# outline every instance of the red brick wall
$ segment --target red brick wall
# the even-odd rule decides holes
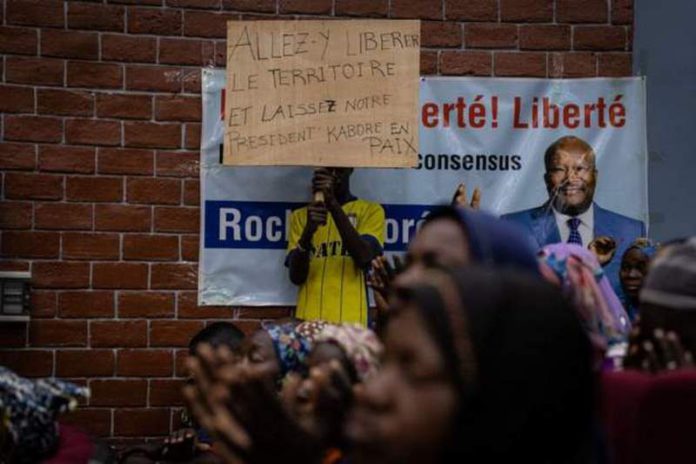
[[[34,284],[32,323],[0,324],[0,362],[28,376],[62,376],[90,386],[94,396],[71,419],[98,434],[113,437],[140,437],[166,434],[176,426],[183,355],[188,339],[209,320],[232,318],[251,331],[260,319],[287,315],[284,309],[198,308],[196,302],[199,212],[198,153],[201,111],[199,67],[225,65],[225,20],[276,17],[379,17],[423,19],[422,74],[452,75],[570,77],[631,75],[632,0],[140,0],[78,1],[42,0],[4,0],[0,12],[0,76],[2,198],[0,204],[2,270],[31,270]]]

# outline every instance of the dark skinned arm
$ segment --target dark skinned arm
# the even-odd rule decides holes
[[[370,242],[362,238],[352,224],[340,205],[334,197],[326,198],[327,202],[327,207],[336,225],[344,244],[353,260],[359,268],[366,269],[378,254]]]
[[[311,241],[314,233],[319,226],[326,223],[327,211],[324,205],[320,203],[313,203],[308,206],[307,216],[307,220],[301,236],[298,242],[299,246],[292,250],[288,258],[289,276],[292,283],[299,286],[303,284],[306,280],[308,275],[309,268]]]

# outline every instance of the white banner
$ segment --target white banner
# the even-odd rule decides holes
[[[640,233],[633,232],[648,221],[645,87],[643,78],[551,80],[533,79],[436,77],[421,79],[420,151],[417,169],[357,169],[351,179],[351,190],[355,196],[383,204],[387,216],[385,252],[403,252],[420,219],[435,205],[449,202],[459,182],[482,190],[481,208],[497,215],[523,211],[513,219],[535,221],[534,213],[549,197],[544,179],[544,152],[558,138],[572,134],[593,146],[598,171],[594,213],[595,235],[611,235],[619,244],[617,257],[606,271],[616,284],[620,254]],[[199,305],[294,305],[296,293],[285,266],[287,223],[291,211],[310,202],[311,168],[274,167],[230,167],[221,165],[223,133],[222,106],[225,71],[205,69],[202,77],[203,111],[201,154],[201,247],[199,267]],[[536,224],[524,224],[535,230]]]

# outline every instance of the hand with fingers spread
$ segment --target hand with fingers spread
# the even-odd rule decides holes
[[[373,290],[378,314],[378,318],[386,314],[389,308],[387,297],[392,282],[396,275],[403,271],[404,265],[399,257],[395,255],[390,262],[388,258],[384,256],[379,256],[372,260],[371,265],[371,271],[368,276],[368,284]]]
[[[308,434],[286,413],[277,395],[263,378],[263,374],[256,371],[256,366],[244,363],[238,364],[226,362],[225,353],[203,345],[199,350],[199,358],[189,360],[188,365],[196,384],[185,388],[185,395],[194,413],[202,425],[213,433],[220,443],[220,447],[227,460],[240,459],[244,462],[264,464],[289,459],[294,462],[315,462],[319,460],[320,449],[313,438]]]
[[[694,367],[694,358],[692,353],[684,348],[678,335],[673,331],[666,332],[658,327],[648,336],[643,336],[638,325],[631,333],[627,355],[624,364],[625,368],[654,373]]]
[[[194,458],[197,453],[208,451],[212,448],[208,443],[199,443],[196,432],[193,428],[185,428],[175,432],[164,440],[164,445],[161,452],[161,457],[166,460],[171,461],[188,461]]]
[[[451,203],[452,206],[464,208],[470,208],[476,210],[480,209],[481,194],[480,190],[477,186],[474,190],[472,194],[471,201],[468,201],[467,196],[466,185],[462,182],[457,188],[453,196]]]

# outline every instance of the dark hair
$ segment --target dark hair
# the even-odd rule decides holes
[[[204,343],[210,344],[214,347],[225,345],[231,350],[236,350],[241,344],[245,336],[243,332],[238,327],[231,323],[227,322],[215,322],[210,324],[196,334],[189,342],[189,351],[190,355],[195,355],[196,348],[199,344]]]
[[[549,170],[553,157],[559,148],[561,146],[572,140],[576,140],[579,144],[584,146],[590,151],[594,152],[593,148],[589,143],[582,139],[578,137],[574,136],[562,136],[553,142],[546,150],[544,156],[544,164],[546,172],[549,172]]]
[[[431,286],[420,285],[410,294],[433,338],[437,342],[448,369],[454,369],[452,380],[460,395],[460,404],[452,439],[447,448],[449,461],[490,462],[528,462],[579,462],[590,453],[590,441],[595,388],[591,364],[591,346],[574,311],[558,289],[536,277],[515,272],[470,267],[445,271],[457,286],[464,312],[466,333],[453,333],[451,318],[439,292]],[[453,342],[456,337],[468,337],[471,343],[473,360],[468,364]],[[474,365],[474,376],[462,369]]]

